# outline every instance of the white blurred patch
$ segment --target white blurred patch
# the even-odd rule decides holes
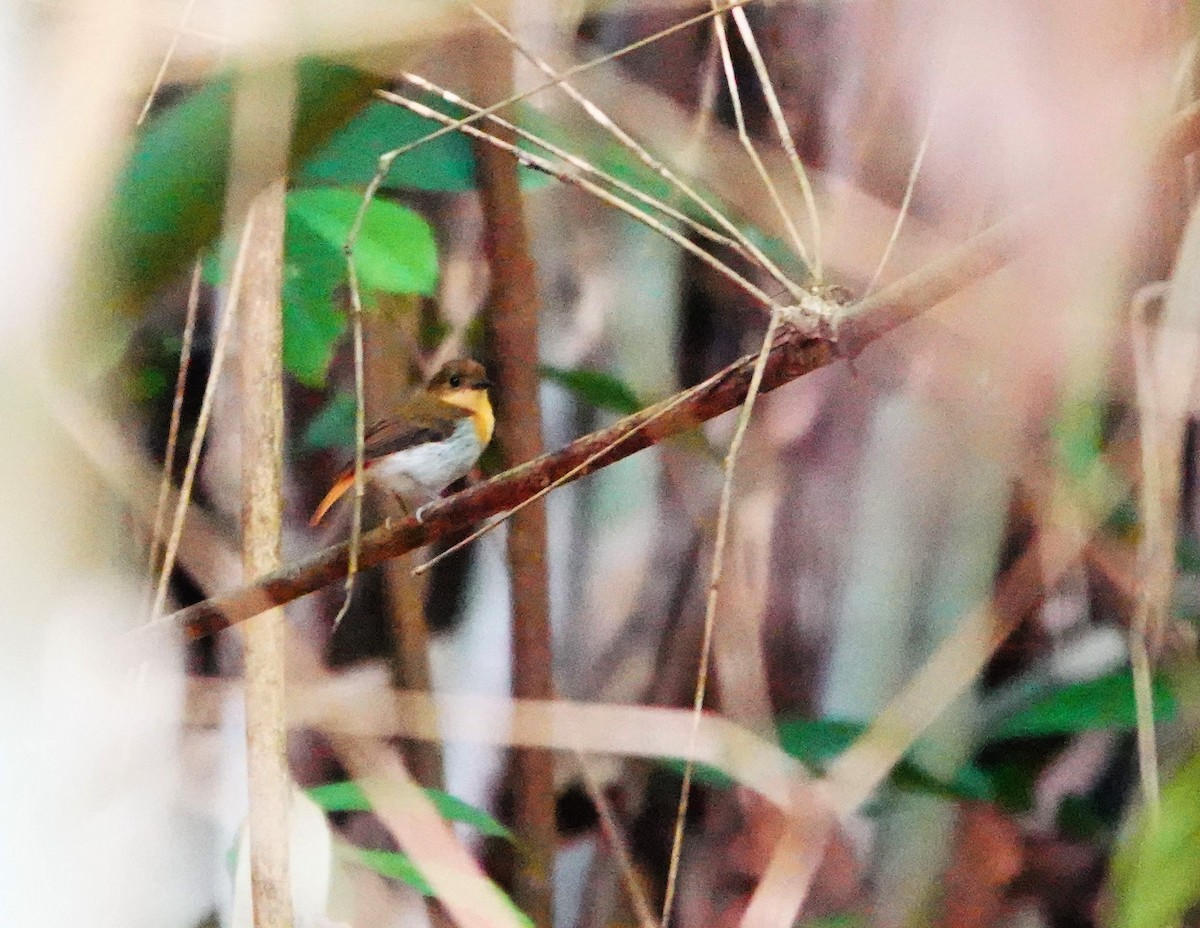
[[[24,636],[22,649],[10,651],[0,687],[5,707],[0,738],[0,817],[6,824],[0,835],[0,924],[31,926],[117,926],[135,928],[194,924],[210,906],[202,879],[204,844],[201,832],[180,804],[179,745],[182,693],[177,647],[164,647],[151,654],[134,654],[127,639],[128,624],[115,621],[114,616],[139,614],[135,595],[93,582],[86,590],[62,595],[49,605],[41,633]]]

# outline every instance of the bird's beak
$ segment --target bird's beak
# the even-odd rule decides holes
[[[479,389],[489,389],[493,385],[490,380],[484,380],[480,381],[477,385]]]

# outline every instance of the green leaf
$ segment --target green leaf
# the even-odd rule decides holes
[[[720,769],[705,763],[694,763],[692,767],[692,775],[695,782],[716,789],[729,789],[735,785],[735,781]],[[661,761],[662,765],[682,778],[686,767],[686,761],[680,758],[666,758]]]
[[[419,116],[397,105],[375,100],[316,152],[305,164],[295,179],[300,186],[332,184],[365,187],[375,176],[380,156],[423,138],[442,127],[437,121]],[[394,160],[383,182],[385,188],[406,188],[440,192],[465,192],[475,187],[475,161],[471,143],[463,133],[455,131],[445,134],[408,152]],[[435,95],[421,95],[415,99],[456,119],[466,116],[466,110],[450,105]],[[541,172],[520,168],[521,186],[527,189],[549,182]],[[517,107],[518,119],[524,123],[529,108]]]
[[[370,869],[388,878],[400,880],[425,895],[431,897],[437,894],[409,857],[402,852],[354,848],[357,860]],[[506,893],[489,880],[489,884],[525,928],[536,928],[531,919],[518,909]]]
[[[1106,729],[1130,729],[1136,727],[1136,710],[1131,671],[1123,670],[1097,679],[1070,684],[1059,688],[1001,722],[988,736],[991,741],[1015,738],[1073,734],[1084,731]],[[1156,675],[1153,683],[1154,715],[1156,721],[1171,721],[1178,711],[1178,703],[1173,690],[1164,675]]]
[[[778,725],[780,743],[784,750],[819,772],[855,742],[867,729],[867,724],[855,721],[786,719]],[[991,782],[986,773],[976,766],[968,764],[959,769],[951,780],[944,780],[906,756],[893,769],[889,778],[890,785],[902,791],[925,794],[953,800],[989,800],[993,792]]]
[[[370,869],[388,878],[400,880],[426,896],[435,896],[434,891],[408,856],[400,852],[355,848],[357,859]]]
[[[599,371],[581,368],[567,369],[544,365],[539,367],[540,376],[564,387],[592,406],[626,415],[642,410],[643,405],[634,392],[627,384],[612,375]]]
[[[786,719],[778,723],[777,729],[781,748],[818,775],[867,730],[867,724],[853,721]],[[950,782],[939,778],[920,765],[906,758],[896,765],[889,779],[890,785],[899,790],[931,795],[947,799],[990,800],[993,794],[992,784],[986,773],[974,765],[965,765]],[[723,790],[733,785],[733,780],[720,770],[705,764],[696,764],[692,772],[698,782]],[[663,762],[669,768],[682,775],[684,760],[669,759]]]
[[[341,781],[309,788],[306,793],[325,812],[370,811],[371,806],[362,788],[355,781]]]
[[[830,915],[807,920],[799,924],[799,928],[866,928],[868,922],[865,916],[860,915],[843,913]]]
[[[515,843],[516,839],[514,834],[489,814],[446,792],[431,788],[425,788],[425,793],[443,817],[450,821],[466,824],[474,828],[483,834],[503,839]]]
[[[325,405],[309,423],[303,435],[303,445],[309,450],[325,450],[344,449],[353,446],[356,410],[356,401],[354,395],[348,392],[339,392],[327,401]]]
[[[1135,831],[1120,846],[1114,856],[1110,876],[1110,887],[1114,902],[1112,924],[1116,928],[1166,928],[1180,923],[1186,912],[1200,902],[1200,882],[1195,878],[1200,869],[1200,754],[1186,762],[1161,790],[1161,810],[1155,825],[1144,808],[1140,813]]]
[[[164,283],[173,279],[218,235],[224,206],[226,177],[230,151],[230,128],[233,85],[230,75],[221,76],[150,120],[137,139],[132,154],[118,178],[104,234],[130,301],[142,301]],[[296,65],[297,112],[291,150],[292,164],[297,164],[345,123],[369,98],[378,80],[360,70],[307,58]]]
[[[316,388],[323,385],[338,342],[347,328],[347,319],[335,299],[336,290],[345,275],[346,267],[342,254],[304,224],[288,220],[286,227],[282,291],[283,313],[283,363],[286,370],[302,383]]]
[[[360,285],[364,290],[431,295],[435,292],[438,275],[436,243],[428,223],[414,211],[391,202],[374,199],[367,209],[354,250],[355,263]],[[361,193],[335,187],[291,191],[287,199],[288,224],[302,224],[340,253],[348,237],[362,201]]]
[[[515,837],[511,831],[497,821],[489,814],[444,791],[433,789],[422,790],[442,817],[449,821],[467,824],[484,834],[515,842]],[[310,798],[326,812],[343,811],[370,811],[371,807],[368,798],[358,783],[351,781],[344,781],[311,788],[307,791]]]

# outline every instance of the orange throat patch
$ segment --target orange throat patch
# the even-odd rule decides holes
[[[486,390],[473,388],[456,390],[443,394],[439,397],[442,401],[465,410],[470,413],[473,425],[482,447],[486,447],[493,434],[495,422],[494,413]]]

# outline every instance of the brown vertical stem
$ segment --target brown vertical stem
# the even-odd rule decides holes
[[[281,562],[282,495],[282,323],[281,292],[286,183],[283,178],[293,98],[289,72],[256,75],[242,79],[235,114],[235,148],[228,218],[245,215],[243,304],[239,309],[241,395],[243,570],[248,581],[276,569]],[[287,760],[287,731],[284,688],[286,631],[283,610],[275,608],[247,623],[244,634],[251,883],[255,926],[259,928],[290,928],[293,918],[289,873],[291,782]],[[248,191],[260,188],[269,183],[246,209]]]
[[[488,329],[499,438],[506,468],[537,457],[543,452],[538,374],[538,296],[533,264],[530,256],[515,159],[508,153],[477,141],[473,143],[491,274]],[[520,698],[548,699],[552,697],[552,662],[546,564],[546,520],[544,504],[539,502],[518,512],[509,524],[507,540],[512,590],[513,693]],[[541,927],[552,923],[553,850],[556,841],[553,760],[548,752],[523,749],[514,752],[512,770],[516,825],[524,847],[517,864],[514,888],[515,902]],[[480,93],[485,103],[509,95],[512,84],[512,52],[506,43],[491,36],[478,36],[476,50]]]

